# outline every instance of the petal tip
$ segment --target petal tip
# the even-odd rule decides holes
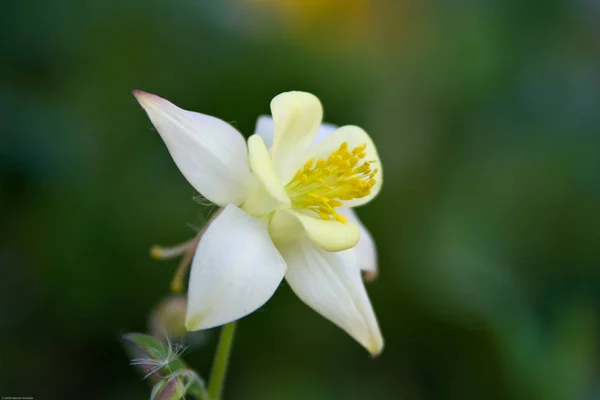
[[[367,347],[366,347],[372,358],[377,358],[382,352],[384,348],[384,344],[383,340],[380,336],[379,338],[372,338],[369,342]]]
[[[168,101],[154,94],[140,90],[136,89],[132,90],[132,94],[140,104],[145,109],[153,104],[155,104],[161,101],[166,102]]]
[[[364,270],[363,273],[363,280],[368,283],[372,282],[378,277],[378,273],[376,269],[370,269],[368,270]]]
[[[203,329],[201,322],[202,318],[199,316],[192,316],[188,315],[186,318],[185,323],[185,327],[187,331],[195,331]]]
[[[143,98],[147,96],[151,96],[152,94],[149,93],[138,89],[135,89],[131,92],[134,97],[139,101]]]
[[[289,100],[293,102],[301,102],[299,103],[305,102],[309,103],[311,102],[315,102],[322,108],[322,104],[319,98],[315,95],[309,92],[292,90],[292,91],[282,92],[276,96],[272,99],[271,104],[272,105],[278,101],[285,99]]]

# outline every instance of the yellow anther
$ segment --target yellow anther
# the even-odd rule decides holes
[[[331,214],[336,211],[331,207],[326,204],[321,204],[319,208],[320,212],[322,212],[327,214]]]
[[[310,171],[311,168],[314,162],[314,158],[312,158],[306,162],[304,166],[304,171],[306,172]]]
[[[346,223],[347,222],[347,218],[344,216],[337,213],[334,213],[333,215],[336,220],[342,223]]]
[[[370,194],[371,189],[375,184],[376,167],[372,172],[370,164],[375,161],[365,161],[367,144],[363,144],[353,149],[349,149],[348,142],[343,142],[338,149],[334,150],[326,159],[309,159],[296,173],[293,179],[285,186],[294,207],[306,209],[313,212],[323,219],[328,220],[335,220],[343,223],[347,223],[347,218],[337,213],[334,208],[343,206],[343,201],[351,200],[364,197]]]
[[[332,199],[329,201],[329,205],[334,208],[336,207],[340,207],[344,204],[339,201],[334,199]]]
[[[355,174],[359,175],[360,174],[369,173],[370,171],[370,169],[368,165],[364,165],[364,164],[360,166],[355,168],[354,170]]]
[[[330,215],[328,213],[321,211],[319,211],[318,214],[322,219],[326,220],[330,219]]]
[[[356,155],[360,153],[366,148],[366,144],[364,144],[357,147],[352,150],[352,153]],[[358,157],[361,158],[363,157]]]

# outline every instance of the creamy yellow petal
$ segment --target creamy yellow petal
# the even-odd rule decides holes
[[[354,247],[357,243],[359,239],[360,233],[358,226],[351,222],[344,223],[334,220],[325,220],[317,217],[313,217],[293,210],[288,210],[287,212],[297,218],[311,240],[327,251],[335,252],[345,250]]]
[[[298,240],[301,236],[305,236],[305,229],[296,217],[288,212],[287,211],[277,210],[273,214],[269,222],[269,234],[276,246],[286,245]]]
[[[312,158],[319,159],[327,159],[332,152],[339,148],[342,143],[347,142],[350,149],[363,145],[367,145],[364,150],[366,154],[363,160],[371,162],[370,164],[371,170],[377,170],[373,177],[375,184],[371,189],[371,193],[367,196],[343,202],[344,207],[355,207],[366,203],[373,199],[379,192],[381,188],[383,179],[381,162],[380,161],[377,150],[370,136],[360,127],[348,125],[338,129],[326,137],[309,151],[303,160],[308,160]]]
[[[283,183],[287,183],[296,171],[299,161],[304,155],[313,141],[322,121],[323,111],[320,101],[317,97],[309,93],[293,91],[280,94],[271,101],[271,107],[274,123],[274,129],[273,144],[271,150],[275,170]]]
[[[261,115],[257,120],[254,134],[260,135],[264,139],[265,144],[268,148],[272,146],[273,142],[274,130],[274,125],[272,117],[265,115]],[[311,147],[319,143],[320,142],[336,130],[338,129],[338,126],[328,123],[321,123],[318,130],[316,135],[311,145]]]
[[[272,211],[277,208],[289,208],[291,204],[282,184],[275,172],[271,158],[262,138],[257,135],[252,135],[248,141],[249,160],[251,171],[257,179],[256,185],[252,187],[245,202],[242,207],[245,211],[252,215],[263,215]]]

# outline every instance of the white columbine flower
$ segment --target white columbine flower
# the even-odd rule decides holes
[[[319,100],[312,94],[301,92],[282,93],[271,101],[272,117],[259,117],[255,134],[246,143],[242,135],[228,123],[214,117],[181,109],[159,96],[134,90],[135,96],[160,134],[179,169],[194,188],[203,196],[224,209],[202,235],[193,260],[189,283],[186,327],[190,330],[207,329],[239,319],[261,307],[273,294],[284,277],[297,295],[312,308],[342,328],[375,356],[383,349],[383,340],[361,277],[361,270],[375,271],[376,258],[373,240],[350,208],[369,202],[379,192],[382,181],[381,165],[375,146],[366,132],[355,126],[336,127],[321,123],[323,110]]]

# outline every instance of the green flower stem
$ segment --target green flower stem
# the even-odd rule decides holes
[[[233,342],[236,326],[236,322],[234,321],[224,326],[221,331],[221,334],[213,363],[211,375],[209,383],[208,390],[210,400],[220,400],[228,367],[229,359]]]

